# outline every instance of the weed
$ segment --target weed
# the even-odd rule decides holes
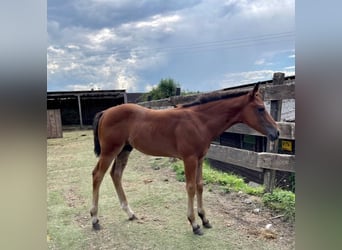
[[[184,182],[185,180],[185,176],[184,167],[182,163],[180,162],[176,162],[171,165],[172,169],[176,172],[176,179],[181,182]]]
[[[284,219],[288,220],[294,220],[295,214],[295,194],[289,191],[287,191],[279,189],[275,189],[272,193],[265,193],[262,198],[263,201],[266,206],[271,208],[277,211],[278,212],[284,213]]]

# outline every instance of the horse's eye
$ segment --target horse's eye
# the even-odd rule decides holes
[[[259,113],[260,112],[264,112],[265,110],[265,108],[263,107],[261,107],[257,109]]]

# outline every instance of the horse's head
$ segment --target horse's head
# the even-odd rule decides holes
[[[264,103],[258,91],[259,87],[259,82],[254,87],[254,89],[248,93],[248,103],[243,110],[241,116],[243,124],[244,123],[261,133],[267,136],[272,141],[276,140],[279,136],[279,130],[277,124],[265,108]]]

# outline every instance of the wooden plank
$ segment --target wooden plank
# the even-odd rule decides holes
[[[196,95],[180,96],[171,96],[173,97],[158,100],[154,100],[145,102],[142,102],[138,103],[139,105],[150,108],[170,107],[174,107],[176,105],[190,102],[195,100],[198,96],[198,94],[194,94]]]
[[[291,99],[295,99],[295,84],[293,83],[288,83],[290,84],[276,85],[266,85],[262,92],[263,92],[263,97],[264,101],[277,100]]]
[[[277,122],[277,123],[279,127],[280,133],[279,138],[282,139],[286,139],[295,140],[295,123],[293,122]]]
[[[252,128],[245,124],[241,123],[234,125],[225,131],[226,132],[241,134],[245,134],[259,136],[264,136],[264,135],[258,132]]]
[[[260,167],[259,169],[257,163],[258,153],[252,151],[240,149],[224,146],[219,145],[211,144],[206,157],[216,160],[240,166],[261,172],[263,171]]]
[[[59,109],[54,109],[52,110],[47,110],[47,138],[59,138],[63,137],[62,130],[62,125],[60,111]]]
[[[201,94],[193,94],[195,95],[181,96],[173,96],[169,99],[171,99],[171,103],[174,105],[184,104],[187,103],[195,101]]]
[[[265,152],[261,152],[263,153],[258,153],[258,156],[257,167],[260,168],[268,169],[277,170],[289,172],[295,172],[295,156],[293,155],[281,154],[277,154]]]
[[[206,157],[215,160],[248,168],[259,172],[263,172],[263,169],[278,170],[290,172],[295,172],[295,155],[277,154],[265,152],[260,153],[247,150],[239,149],[215,144],[211,144]]]
[[[279,138],[282,139],[286,139],[295,140],[295,123],[289,122],[277,122],[278,126],[279,126],[280,134]],[[253,135],[258,136],[262,136],[266,137],[264,135],[251,128],[247,125],[240,123],[234,125],[225,131],[226,132],[241,134]]]

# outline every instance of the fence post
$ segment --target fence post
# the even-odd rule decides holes
[[[81,98],[80,93],[78,96],[77,94],[78,106],[79,114],[80,124],[80,128],[83,129],[83,122],[82,113],[81,102]]]
[[[264,179],[265,191],[272,193],[275,186],[276,170],[268,169],[264,169]],[[279,122],[281,118],[282,100],[271,100],[270,105],[270,113],[274,120]],[[285,75],[286,74],[278,72],[273,74],[273,81],[269,84],[274,85],[279,85],[283,84]],[[277,153],[278,153],[278,140],[271,142],[268,138],[267,143],[266,152]]]

